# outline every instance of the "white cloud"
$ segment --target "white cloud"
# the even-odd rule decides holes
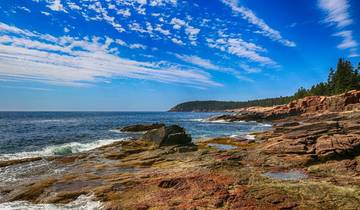
[[[244,76],[237,71],[231,68],[227,68],[213,64],[210,60],[201,58],[197,56],[191,55],[192,56],[186,55],[175,54],[176,57],[185,62],[204,69],[217,71],[230,74],[236,77],[237,79],[246,81],[251,82],[253,81],[245,76]]]
[[[325,22],[330,24],[334,24],[339,28],[341,28],[350,25],[353,21],[350,17],[348,10],[350,6],[347,0],[319,0],[319,6],[322,10],[326,12],[327,16],[324,21]]]
[[[149,31],[145,30],[142,26],[139,25],[141,24],[135,23],[130,23],[132,24],[128,24],[129,29],[133,31],[136,31],[142,33],[146,33]]]
[[[67,2],[69,8],[73,10],[81,10],[81,7],[76,4],[73,2]]]
[[[154,30],[160,32],[162,34],[167,36],[170,35],[170,31],[162,28],[162,27],[163,26],[158,24]]]
[[[129,47],[132,49],[144,49],[144,51],[147,47],[145,45],[139,44],[131,44]]]
[[[349,56],[349,57],[353,58],[358,57],[360,57],[360,54],[359,54],[355,52],[351,52]]]
[[[221,70],[222,68],[213,64],[210,60],[208,60],[201,58],[197,56],[191,56],[175,54],[175,56],[181,60],[186,61],[184,62],[190,63],[199,67],[211,70]]]
[[[341,31],[334,34],[334,36],[342,37],[343,39],[343,40],[337,47],[340,49],[349,49],[356,48],[358,45],[358,43],[354,40],[352,35],[352,31],[348,30],[344,31]]]
[[[239,38],[223,38],[215,41],[216,40],[211,39],[207,39],[208,45],[211,48],[216,48],[224,52],[227,52],[231,54],[235,55],[239,57],[248,59],[250,61],[258,63],[262,65],[269,65],[273,67],[278,67],[278,64],[270,58],[262,55],[259,53],[267,51],[265,49],[253,43],[249,42],[247,42]]]
[[[177,30],[186,25],[186,22],[180,19],[176,18],[172,18],[171,22],[169,23],[172,24],[174,29],[178,29]]]
[[[348,0],[318,0],[318,4],[319,8],[325,12],[326,18],[322,21],[331,25],[335,25],[338,31],[333,35],[343,38],[342,42],[336,47],[343,50],[345,49],[349,49],[350,53],[349,57],[357,57],[357,48],[358,44],[356,40],[353,39],[353,34],[352,30],[344,30],[345,27],[349,27],[353,22],[350,16],[349,10],[350,6]]]
[[[256,67],[250,66],[247,64],[240,64],[239,66],[244,70],[249,73],[258,73],[262,71],[261,69]]]
[[[123,9],[117,10],[117,14],[120,14],[125,17],[130,17],[131,15],[131,13],[129,9],[127,8],[128,9]]]
[[[277,41],[282,44],[289,47],[294,47],[296,46],[295,42],[288,40],[283,38],[279,31],[275,30],[265,23],[265,21],[255,15],[255,13],[249,9],[238,5],[238,0],[221,0],[224,4],[230,7],[233,11],[234,12],[240,14],[242,18],[249,22],[250,23],[258,27],[260,30],[255,32],[270,38],[272,40]]]
[[[43,14],[47,16],[50,16],[50,13],[43,11],[40,13]]]
[[[48,0],[48,3],[51,3],[48,5],[48,9],[49,8],[54,11],[60,11],[67,12],[64,7],[62,3],[61,4],[61,0]]]
[[[20,9],[25,11],[29,13],[31,12],[31,10],[27,8],[22,6],[23,7],[17,7]]]
[[[33,80],[41,82],[63,85],[86,85],[102,81],[106,78],[129,78],[151,80],[168,83],[175,83],[199,86],[220,86],[222,85],[212,80],[209,74],[196,68],[191,69],[165,62],[142,62],[120,57],[112,51],[114,42],[121,43],[108,37],[104,40],[97,37],[93,37],[81,39],[68,36],[58,37],[54,37],[50,35],[31,32],[12,26],[0,23],[0,78],[9,78],[21,80]]]
[[[191,44],[194,45],[196,45],[197,37],[198,33],[199,35],[200,29],[192,27],[192,26],[187,25],[186,30],[185,28],[185,32],[188,36],[188,40],[189,39]]]
[[[181,45],[185,45],[184,42],[179,39],[175,38],[172,38],[171,41],[176,44]]]

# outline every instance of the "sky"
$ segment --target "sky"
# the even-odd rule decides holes
[[[237,101],[291,95],[300,87],[308,87],[326,79],[330,67],[335,67],[339,57],[351,60],[355,66],[360,62],[360,1],[353,0],[184,0],[0,0],[0,110],[11,111],[164,111],[179,103],[192,100],[218,100]]]

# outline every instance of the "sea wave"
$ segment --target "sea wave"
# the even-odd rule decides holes
[[[5,210],[17,210],[21,209],[34,210],[97,210],[102,208],[102,203],[99,201],[95,201],[93,200],[93,196],[89,196],[81,195],[74,201],[67,204],[34,204],[30,202],[26,201],[16,201],[12,202],[0,203],[0,209]]]
[[[29,124],[35,124],[52,123],[74,123],[80,120],[78,119],[39,119],[37,120],[26,120],[22,121],[22,123]]]
[[[61,155],[65,155],[82,152],[88,151],[103,146],[111,144],[115,142],[122,141],[126,140],[128,138],[121,138],[119,139],[107,139],[99,140],[87,143],[72,142],[70,143],[59,145],[54,145],[46,147],[44,149],[36,151],[22,152],[10,154],[4,154],[0,155],[0,160],[11,160],[28,158],[41,157]]]
[[[204,118],[206,119],[202,119],[200,118],[198,119],[191,119],[191,121],[199,122],[208,123],[223,123],[221,124],[230,123],[246,123],[246,121],[235,121],[231,122],[224,120],[211,120]]]

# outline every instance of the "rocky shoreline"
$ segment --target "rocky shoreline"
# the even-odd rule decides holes
[[[345,94],[331,97],[310,97],[281,106],[266,108],[253,108],[234,110],[232,114],[213,117],[209,120],[272,122],[273,126],[271,130],[254,134],[255,140],[238,139],[226,137],[191,143],[191,139],[182,128],[175,126],[154,125],[150,126],[138,126],[127,129],[150,130],[142,138],[119,142],[87,152],[64,156],[0,162],[0,170],[9,170],[9,176],[2,179],[0,183],[0,203],[23,200],[35,203],[70,203],[82,195],[92,195],[93,199],[101,201],[103,209],[360,209],[360,91],[352,91]],[[16,169],[24,171],[12,179],[11,171]]]

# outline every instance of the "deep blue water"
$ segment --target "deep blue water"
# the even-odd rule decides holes
[[[128,125],[142,123],[154,123],[177,124],[184,127],[192,136],[195,141],[201,138],[222,136],[229,135],[237,135],[244,136],[250,132],[267,129],[269,126],[252,122],[248,123],[212,123],[201,120],[220,113],[179,113],[157,112],[0,112],[0,159],[10,159],[30,156],[49,155],[56,153],[58,148],[74,152],[86,150],[124,138],[128,137],[133,134],[117,132],[115,129]]]

